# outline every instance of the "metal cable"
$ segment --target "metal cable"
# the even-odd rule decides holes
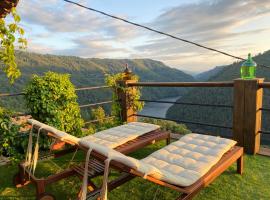
[[[186,39],[181,38],[165,32],[160,31],[156,29],[143,25],[139,24],[129,20],[123,19],[125,18],[118,17],[96,9],[89,7],[86,6],[76,2],[68,0],[62,0],[64,1],[71,4],[75,5],[88,10],[101,14],[117,20],[119,20],[132,25],[143,28],[144,29],[169,37],[180,41],[194,45],[204,49],[222,54],[226,56],[230,57],[244,61],[246,61],[247,60],[243,58],[238,56],[233,55],[224,51],[223,51],[206,46]],[[265,67],[266,68],[270,68],[270,67],[267,66],[262,64],[257,63],[257,66]]]

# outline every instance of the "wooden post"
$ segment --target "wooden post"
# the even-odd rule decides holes
[[[259,151],[260,145],[260,135],[259,131],[261,130],[261,112],[260,108],[262,108],[263,89],[258,87],[258,83],[262,83],[265,79],[260,78],[256,79],[247,80],[239,79],[234,80],[234,100],[233,123],[233,137],[238,143],[238,145],[244,147],[244,153],[255,154]]]
[[[138,89],[135,87],[128,87],[128,83],[135,83],[138,81],[136,80],[132,80],[131,72],[126,65],[126,68],[124,72],[124,79],[120,81],[118,81],[118,84],[125,90],[119,89],[118,88],[117,94],[120,101],[121,109],[121,117],[124,122],[132,122],[137,121],[137,116],[135,116],[136,113],[130,105],[128,101],[130,95],[131,95]],[[125,89],[129,88],[129,90],[127,90]]]

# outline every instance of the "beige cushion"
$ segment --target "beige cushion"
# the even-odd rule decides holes
[[[183,137],[179,140],[155,152],[142,160],[142,162],[155,166],[160,172],[152,175],[159,179],[170,182],[170,183],[182,186],[188,186],[194,183],[205,174],[210,170],[210,168],[218,162],[224,154],[226,152],[236,144],[236,142],[232,140],[218,137],[198,134],[188,134]]]
[[[105,148],[99,145],[86,141],[80,141],[79,143],[85,147],[92,148],[103,155],[111,159],[122,163],[145,174],[167,182],[173,184],[181,186],[187,186],[191,185],[209,171],[211,167],[217,163],[226,152],[236,144],[235,141],[218,137],[202,135],[193,133],[186,135],[175,142],[155,152],[143,159],[139,160],[129,157],[109,148]]]
[[[103,131],[98,132],[93,135],[91,135],[81,138],[81,140],[85,141],[89,141],[106,146],[112,148],[114,148],[123,144],[138,137],[151,131],[157,130],[160,127],[157,125],[147,123],[137,122],[132,122],[127,124],[108,129]]]

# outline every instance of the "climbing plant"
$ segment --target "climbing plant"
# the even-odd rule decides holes
[[[113,89],[113,95],[112,100],[113,98],[112,109],[112,115],[115,116],[119,117],[119,121],[120,120],[122,119],[121,114],[121,107],[117,94],[117,92],[122,90],[124,92],[128,95],[127,96],[128,107],[133,109],[136,112],[142,110],[144,103],[137,100],[139,100],[141,96],[140,88],[138,88],[135,90],[132,88],[128,87],[124,87],[119,84],[119,81],[123,80],[125,77],[126,76],[125,73],[116,73],[118,74],[110,75],[106,75],[105,82],[107,85]],[[137,80],[140,78],[139,77],[135,75],[131,75],[130,79],[133,80]]]
[[[161,130],[169,131],[176,134],[186,134],[191,133],[191,132],[185,124],[180,124],[172,121],[166,120],[154,119],[148,118],[144,118],[140,120],[143,122],[159,125],[161,128]]]
[[[21,75],[20,71],[17,66],[15,58],[15,44],[17,43],[19,47],[19,49],[25,49],[27,45],[27,40],[23,37],[24,35],[24,30],[18,25],[20,21],[20,16],[16,13],[16,9],[12,8],[11,14],[13,21],[10,23],[6,23],[5,19],[4,18],[0,18],[0,59],[0,70],[4,72],[8,78],[11,84],[12,83],[13,83],[15,79],[19,77]]]
[[[43,76],[34,75],[25,90],[26,94],[25,96],[27,104],[27,106],[30,110],[33,118],[47,124],[55,127],[59,129],[67,132],[76,136],[81,136],[82,133],[81,130],[83,123],[80,112],[79,106],[77,102],[77,96],[75,92],[75,86],[71,83],[69,74],[60,74],[52,72],[48,72]]]

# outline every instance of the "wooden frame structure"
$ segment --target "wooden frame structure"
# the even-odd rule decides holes
[[[29,170],[24,168],[24,161],[18,165],[19,171],[14,177],[14,183],[17,187],[21,187],[26,185],[30,183],[34,183],[36,187],[36,198],[40,200],[52,200],[56,198],[51,194],[46,193],[46,186],[53,183],[71,176],[77,176],[81,177],[80,171],[84,169],[79,165],[70,167],[59,173],[51,175],[45,178],[39,178],[32,174]],[[142,135],[115,148],[115,150],[125,154],[133,152],[148,145],[153,144],[158,141],[166,140],[167,144],[170,143],[170,134],[171,133],[159,130],[155,130]],[[104,169],[100,163],[96,160],[92,160],[88,163],[91,168],[91,177],[95,177],[102,174]],[[65,152],[56,154],[55,157],[58,157],[71,152],[75,150],[75,147],[70,150],[66,150]],[[51,136],[50,132],[46,134]]]
[[[17,5],[19,1],[20,0],[1,0],[0,5],[0,18],[2,18],[6,17],[6,15],[10,13],[12,8],[17,6]]]
[[[167,187],[176,191],[182,193],[176,200],[188,200],[192,199],[195,195],[199,193],[200,190],[207,186],[212,182],[229,167],[234,163],[237,162],[237,173],[242,174],[243,172],[243,147],[234,146],[222,156],[222,158],[201,178],[192,185],[187,187],[183,187],[171,184],[157,179],[150,176],[144,177],[144,174],[129,167],[121,163],[112,160],[110,163],[110,167],[117,170],[121,171],[123,173],[119,177],[112,181],[108,183],[108,191],[110,191],[125,183],[129,181],[135,177],[143,177],[149,181],[159,185]],[[101,191],[101,188],[94,188],[95,189],[87,194],[87,199],[91,197],[98,197]],[[91,156],[97,159],[103,163],[107,158],[100,154],[95,151],[91,152]],[[88,187],[93,186],[90,180]]]

